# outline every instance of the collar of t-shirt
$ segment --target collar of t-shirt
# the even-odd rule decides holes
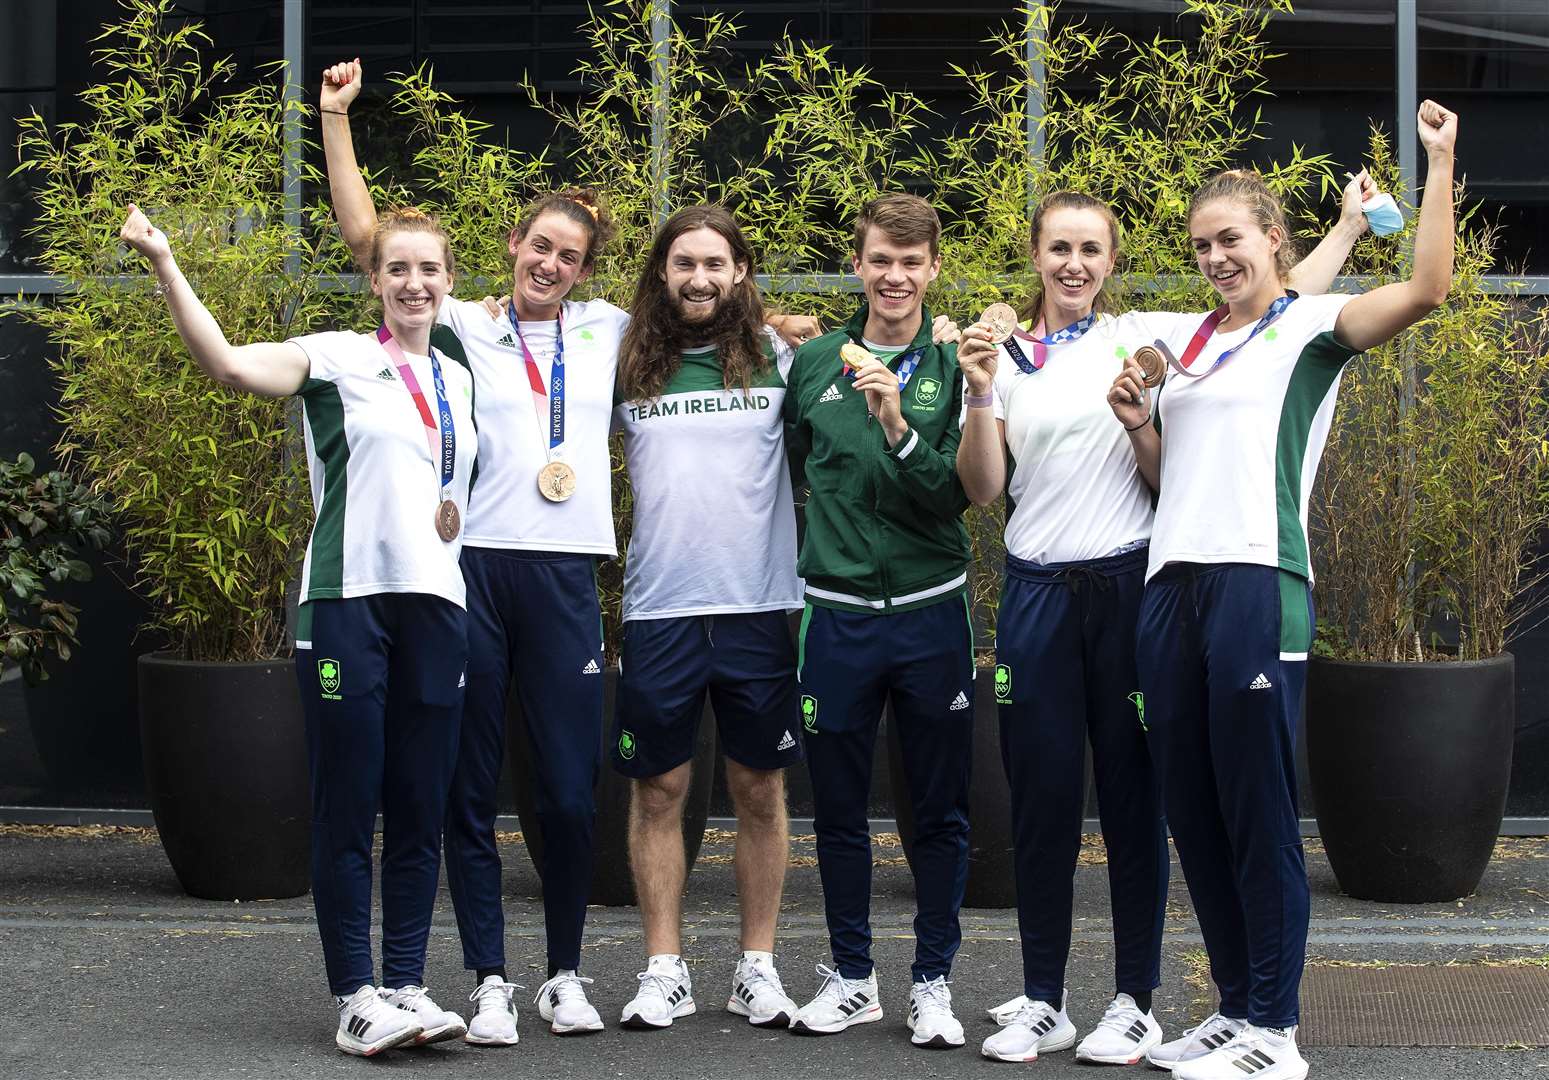
[[[891,363],[893,359],[908,349],[909,345],[885,345],[874,342],[868,339],[862,338],[862,346],[876,356],[885,364]]]
[[[524,321],[520,322],[522,338],[536,361],[551,361],[555,352],[558,321],[553,319],[546,321]]]

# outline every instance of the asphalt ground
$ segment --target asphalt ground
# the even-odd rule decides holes
[[[239,904],[195,900],[182,894],[153,834],[143,830],[0,827],[0,1077],[89,1077],[362,1076],[376,1071],[444,1077],[799,1077],[1094,1076],[1066,1051],[1020,1066],[981,1059],[977,1044],[994,1029],[983,1012],[1021,990],[1014,911],[966,909],[952,989],[969,1045],[953,1052],[914,1049],[903,1024],[912,949],[912,883],[900,849],[880,838],[874,884],[875,952],[886,1018],[827,1039],[754,1029],[723,1009],[738,941],[730,836],[712,833],[688,883],[685,946],[699,1011],[661,1032],[625,1032],[615,1024],[643,963],[635,909],[597,907],[590,912],[582,968],[609,1029],[587,1037],[552,1037],[527,998],[521,999],[520,1046],[495,1050],[454,1043],[363,1060],[340,1055],[331,1045],[335,1023],[308,898]],[[1313,902],[1309,963],[1549,964],[1549,841],[1504,840],[1476,896],[1439,906],[1386,908],[1341,897],[1316,841],[1308,843]],[[1372,1048],[1304,1047],[1314,1077],[1449,1079],[1549,1076],[1549,1050],[1538,1048]],[[1071,1016],[1083,1034],[1099,1018],[1111,992],[1111,929],[1102,846],[1089,842],[1076,873],[1076,919],[1068,974]],[[794,841],[776,957],[787,987],[800,1003],[816,988],[815,964],[828,960],[815,861],[810,836]],[[1170,1038],[1211,1011],[1200,938],[1175,864],[1156,1013]],[[504,842],[510,976],[535,991],[545,975],[539,881],[518,838]],[[443,885],[431,937],[427,983],[438,1002],[464,1010],[473,978],[463,970],[449,899]],[[1139,1066],[1126,1075],[1162,1075]]]

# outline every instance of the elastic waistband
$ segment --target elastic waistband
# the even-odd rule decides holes
[[[564,562],[573,560],[582,561],[594,565],[603,557],[593,554],[576,552],[485,547],[465,544],[462,549],[463,558],[470,556],[483,559],[502,559],[538,563]]]
[[[1149,585],[1175,585],[1221,574],[1247,570],[1274,575],[1284,573],[1305,580],[1303,575],[1273,566],[1256,563],[1228,562],[1215,563],[1173,562],[1165,565],[1150,577]]]
[[[1036,582],[1061,582],[1077,577],[1095,574],[1107,577],[1114,577],[1146,568],[1148,560],[1148,545],[1142,545],[1136,549],[1096,559],[1060,563],[1042,564],[1006,555],[1006,574],[1010,577]]]

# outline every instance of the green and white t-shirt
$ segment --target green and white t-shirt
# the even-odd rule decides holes
[[[1206,378],[1191,379],[1170,374],[1156,399],[1161,439],[1161,484],[1147,570],[1148,579],[1169,563],[1242,563],[1273,566],[1312,580],[1307,533],[1308,500],[1331,424],[1343,366],[1357,354],[1334,338],[1334,325],[1350,295],[1328,295],[1298,297],[1276,320]],[[1150,321],[1177,356],[1182,356],[1204,315]],[[1206,367],[1223,352],[1249,338],[1252,325],[1212,337],[1191,367]]]
[[[301,602],[389,593],[422,593],[438,596],[465,608],[464,584],[458,562],[463,538],[443,542],[435,528],[435,515],[441,499],[440,464],[432,455],[418,408],[391,358],[372,333],[327,332],[290,339],[309,357],[309,375],[299,394],[303,408],[305,443],[316,519],[303,566]],[[465,511],[479,439],[472,421],[473,380],[462,364],[438,352],[441,370],[454,420],[456,456],[450,497]],[[437,410],[436,395],[429,357],[404,353],[432,413]]]
[[[797,545],[791,481],[784,445],[783,406],[792,353],[776,335],[769,333],[775,364],[749,391],[724,389],[722,368],[713,349],[689,351],[658,400],[619,402],[614,421],[622,433],[634,499],[633,526],[626,562],[623,617],[625,621],[700,615],[800,609],[803,591],[796,573]]]
[[[556,455],[576,471],[576,492],[566,502],[550,502],[539,493],[537,476],[549,459],[547,417],[540,424],[526,372],[523,352],[508,318],[492,319],[482,304],[448,298],[442,304],[432,342],[439,349],[465,359],[474,375],[480,444],[477,483],[466,523],[466,543],[476,547],[581,553],[612,557],[617,553],[613,524],[608,436],[619,344],[629,315],[605,300],[563,303],[562,320],[565,350],[565,440]],[[555,322],[523,322],[522,332],[546,385],[550,382],[555,351]]]
[[[1015,557],[1040,564],[1095,560],[1150,538],[1152,526],[1152,492],[1138,471],[1130,439],[1105,399],[1128,354],[1146,331],[1141,315],[1132,313],[1117,318],[1103,314],[1081,338],[1049,348],[1045,365],[1031,375],[1022,370],[1002,344],[999,349],[994,386],[994,415],[1005,422],[1006,446],[1013,460],[1007,494],[1012,507],[1005,533],[1006,550]],[[1023,354],[1032,360],[1032,345],[1023,341]]]

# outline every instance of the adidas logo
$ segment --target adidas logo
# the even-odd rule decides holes
[[[783,751],[793,748],[796,744],[794,739],[787,728],[777,746],[777,751]]]
[[[843,396],[836,383],[831,385],[818,400],[819,403],[842,400]]]
[[[388,381],[393,381],[397,378],[390,368],[385,367],[377,373],[377,378]]]
[[[957,711],[970,708],[970,702],[963,691],[959,691],[956,697],[950,705],[950,710]]]
[[[600,674],[600,668],[595,659],[590,659],[580,672],[584,675],[591,674]]]
[[[1274,1066],[1276,1062],[1261,1049],[1256,1049],[1232,1062],[1232,1064],[1246,1075],[1250,1076]]]
[[[516,343],[512,334],[509,332],[497,340],[496,344],[514,348],[516,347]]]
[[[1273,685],[1261,671],[1253,680],[1249,685],[1248,689],[1253,690],[1263,690],[1272,688]]]

